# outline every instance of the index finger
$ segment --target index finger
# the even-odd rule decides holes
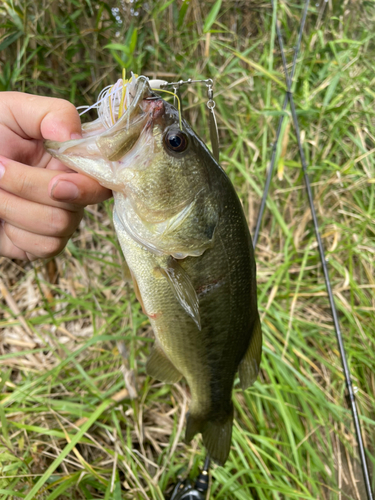
[[[8,112],[1,114],[6,125],[17,134],[26,139],[35,139],[39,140],[46,139],[62,141],[80,137],[81,133],[81,125],[79,115],[74,105],[63,99],[53,98],[28,94],[19,92],[3,92],[1,103],[5,107]]]

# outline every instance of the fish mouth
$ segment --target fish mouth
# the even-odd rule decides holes
[[[104,102],[99,104],[99,119],[82,126],[82,139],[75,139],[63,142],[45,140],[45,148],[51,155],[64,161],[70,154],[86,157],[99,157],[111,161],[117,161],[122,158],[131,150],[145,128],[150,128],[153,124],[164,112],[164,101],[150,89],[147,77],[141,76],[137,78],[133,77],[128,86],[125,97],[127,104],[125,111],[120,115],[119,109],[113,106],[114,97],[109,94]]]

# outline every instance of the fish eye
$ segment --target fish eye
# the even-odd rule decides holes
[[[171,130],[167,132],[164,138],[164,142],[168,149],[175,152],[181,152],[185,151],[188,145],[188,140],[186,134],[179,130]]]

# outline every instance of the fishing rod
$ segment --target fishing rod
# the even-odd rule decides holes
[[[311,213],[314,225],[315,233],[324,274],[325,282],[330,304],[335,331],[344,373],[347,391],[347,400],[351,409],[353,421],[355,427],[356,435],[364,481],[368,500],[373,500],[373,495],[371,487],[369,471],[367,464],[360,422],[349,368],[348,364],[342,335],[339,323],[338,316],[331,285],[324,248],[321,238],[309,177],[307,171],[307,165],[301,141],[299,124],[294,102],[292,90],[292,81],[294,74],[297,57],[300,47],[303,27],[306,19],[309,4],[309,0],[306,0],[302,18],[300,32],[296,49],[291,73],[288,72],[282,36],[279,22],[276,22],[276,27],[287,87],[284,101],[283,112],[289,100],[294,127],[296,134],[299,151]],[[281,131],[281,127],[284,116],[280,118],[275,144],[273,146],[272,157],[261,205],[258,217],[254,239],[254,248],[257,241],[261,222],[272,175],[276,158],[276,153]],[[271,0],[273,12],[275,9],[274,0]]]
[[[275,141],[272,147],[272,155],[265,186],[262,197],[255,230],[253,238],[253,245],[255,249],[257,244],[262,220],[266,202],[273,173],[276,160],[278,143],[282,128],[282,126],[285,116],[284,112],[285,112],[288,102],[288,93],[286,93],[282,109],[282,114],[280,117]],[[307,14],[309,2],[306,2],[301,21],[297,43],[295,48],[293,62],[291,72],[291,79],[293,79],[296,67],[297,60],[301,45],[303,32]],[[272,6],[274,10],[273,1]]]

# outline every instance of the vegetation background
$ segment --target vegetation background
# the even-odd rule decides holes
[[[64,252],[48,262],[24,263],[0,258],[0,499],[160,499],[180,473],[195,476],[204,456],[199,436],[189,446],[183,443],[184,420],[189,400],[185,382],[168,387],[145,376],[145,362],[154,337],[131,289],[122,279],[122,256],[111,221],[112,201],[88,208],[84,221]],[[122,67],[155,78],[213,78],[223,166],[236,187],[253,231],[284,95],[284,81],[275,32],[275,18],[269,2],[258,0],[166,0],[121,0],[104,2],[87,0],[2,0],[0,7],[0,89],[65,98],[77,105],[93,104],[100,90],[120,77]],[[231,455],[225,467],[213,467],[210,495],[215,499],[365,499],[350,412],[346,407],[344,380],[302,176],[294,132],[287,113],[262,231],[256,251],[260,308],[265,339],[261,375],[253,387],[243,393],[235,382],[235,420]],[[375,369],[374,342],[375,283],[374,264],[375,202],[374,59],[375,2],[362,0],[320,1],[311,3],[295,78],[295,99],[322,233],[352,376],[355,385],[370,470],[375,470]],[[183,93],[185,116],[208,143],[206,87],[190,86]],[[292,59],[304,2],[278,1],[277,12],[285,37],[288,61]]]

